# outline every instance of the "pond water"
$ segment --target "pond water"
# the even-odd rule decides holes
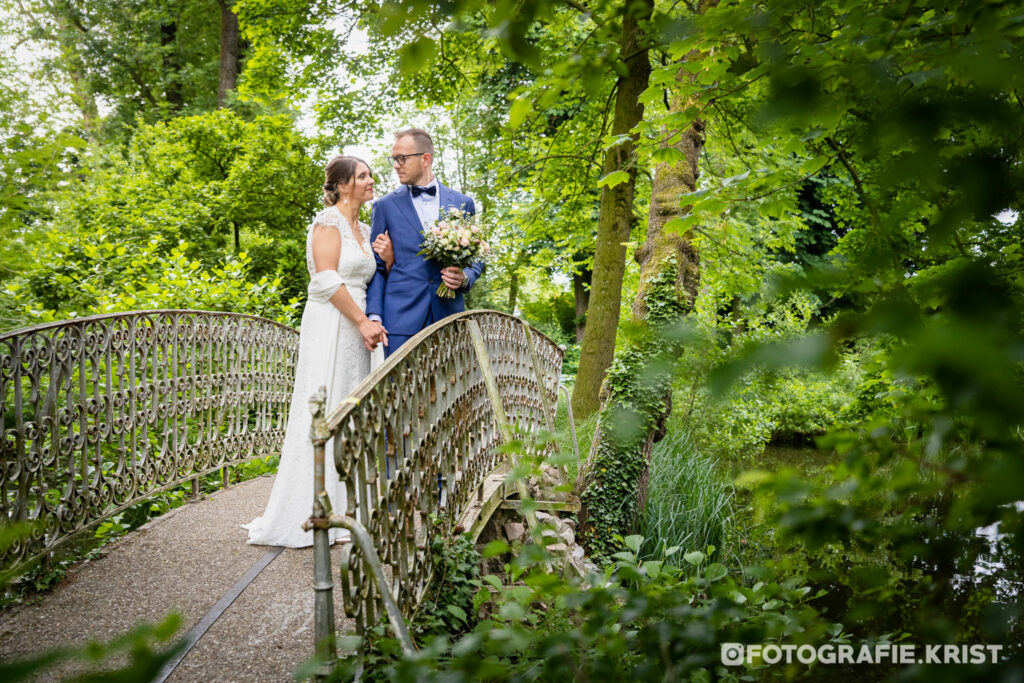
[[[974,534],[984,547],[975,561],[972,574],[953,574],[953,581],[963,589],[972,584],[976,585],[988,583],[994,586],[999,601],[1012,601],[1024,592],[1024,578],[1007,567],[1005,560],[1012,552],[1009,535],[1000,529],[1000,521],[996,523],[975,529]],[[794,468],[810,479],[824,473],[835,460],[835,455],[815,448],[807,446],[769,445],[757,459],[737,464],[739,470],[755,468],[777,471],[784,468]],[[1014,505],[1018,513],[1024,514],[1024,501],[1019,501]]]
[[[958,580],[976,582],[981,581],[988,577],[992,577],[999,598],[1005,600],[1019,596],[1024,588],[1024,577],[1013,575],[1004,562],[1004,558],[1011,552],[1009,534],[1000,530],[1001,522],[996,523],[975,529],[975,535],[987,542],[988,550],[980,555],[974,565],[973,577],[958,576]],[[1017,501],[1014,506],[1019,514],[1024,512],[1024,501]]]

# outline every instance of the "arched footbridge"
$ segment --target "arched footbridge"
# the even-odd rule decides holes
[[[403,622],[420,604],[432,579],[431,535],[479,534],[492,513],[511,493],[526,497],[522,484],[506,484],[506,474],[516,465],[500,446],[521,434],[553,429],[563,351],[522,320],[495,311],[472,311],[452,316],[422,331],[377,368],[340,405],[326,406],[322,395],[311,397],[315,502],[307,527],[314,529],[314,548],[285,551],[246,545],[241,524],[261,512],[271,485],[267,476],[231,486],[231,468],[277,453],[284,436],[298,345],[298,332],[272,321],[240,314],[166,310],[106,315],[37,326],[0,335],[0,522],[5,526],[0,563],[8,579],[23,568],[68,554],[105,524],[165,491],[200,490],[200,482],[215,476],[224,484],[220,492],[179,508],[108,547],[58,590],[38,601],[0,613],[0,659],[21,660],[49,647],[107,638],[143,619],[156,620],[169,608],[183,612],[189,649],[165,665],[155,680],[272,680],[314,652],[328,662],[334,655],[334,632],[362,632],[384,616],[406,647],[412,647]],[[348,489],[344,507],[336,510],[323,492],[324,468],[334,466]],[[353,542],[327,545],[331,526],[349,528]],[[280,666],[260,668],[261,658]]]

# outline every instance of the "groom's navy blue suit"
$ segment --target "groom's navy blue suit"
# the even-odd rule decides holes
[[[374,203],[371,218],[371,243],[379,235],[387,231],[393,246],[394,264],[389,274],[380,256],[376,256],[377,270],[367,288],[366,315],[379,315],[388,332],[389,344],[385,352],[390,355],[406,341],[425,327],[445,317],[463,311],[465,307],[463,293],[470,288],[483,272],[484,263],[476,263],[464,269],[467,278],[465,283],[453,299],[442,299],[435,293],[442,281],[440,273],[444,265],[419,255],[424,229],[413,203],[409,186],[403,185]],[[446,187],[438,181],[439,208],[442,214],[450,208],[458,208],[475,215],[475,205],[470,197]]]

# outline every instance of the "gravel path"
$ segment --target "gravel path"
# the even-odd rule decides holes
[[[108,641],[141,622],[158,623],[174,610],[183,616],[182,636],[267,552],[268,547],[246,545],[246,532],[239,526],[260,514],[269,496],[274,477],[264,476],[232,487],[183,506],[108,546],[106,555],[81,566],[69,582],[36,602],[0,614],[0,659],[7,661],[22,659],[60,645],[83,644],[91,640]],[[286,549],[264,569],[209,629],[168,679],[169,683],[192,681],[291,681],[293,672],[313,651],[313,566],[311,549]],[[52,681],[84,670],[79,663],[48,671],[37,680]],[[342,617],[340,586],[334,588],[339,633],[352,632],[353,624]],[[341,546],[334,546],[332,570],[336,578]]]

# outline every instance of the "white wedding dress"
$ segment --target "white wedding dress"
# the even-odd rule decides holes
[[[312,513],[313,491],[313,449],[309,434],[312,420],[308,400],[322,386],[327,386],[327,412],[332,411],[370,371],[370,353],[365,349],[356,325],[331,304],[329,299],[342,283],[361,309],[365,309],[366,287],[375,271],[375,260],[369,243],[370,227],[359,223],[359,241],[348,222],[334,206],[317,213],[309,228],[306,241],[306,262],[310,274],[309,295],[302,317],[295,381],[277,476],[264,515],[243,526],[249,531],[248,544],[283,546],[292,548],[312,546],[313,533],[301,530],[301,525]],[[337,271],[315,272],[312,256],[313,227],[318,224],[337,228],[341,235],[341,250]],[[345,511],[346,492],[333,465],[333,447],[328,441],[325,486],[335,511]],[[347,530],[331,529],[331,541],[348,538]]]

